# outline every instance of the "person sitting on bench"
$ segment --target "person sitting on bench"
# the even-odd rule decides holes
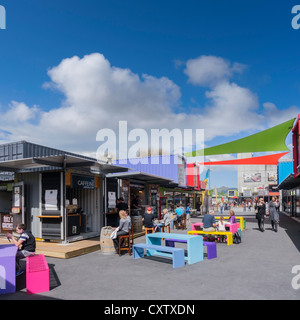
[[[154,218],[155,220],[154,214],[152,212],[152,208],[150,207],[148,207],[146,212],[142,219],[144,224],[144,227],[147,228],[153,228],[154,230],[155,233],[157,228],[157,227],[155,223],[154,222]]]
[[[21,268],[19,260],[27,257],[35,255],[36,245],[35,237],[33,235],[30,230],[26,230],[26,225],[24,224],[18,224],[16,228],[16,234],[17,232],[20,236],[18,240],[11,234],[13,233],[8,232],[7,235],[8,240],[13,242],[13,244],[19,248],[16,255],[16,277],[24,272]]]
[[[216,231],[217,224],[214,215],[214,210],[210,210],[208,214],[204,215],[203,220],[203,231]]]
[[[119,223],[119,229],[117,233],[117,235],[115,239],[113,239],[115,249],[118,254],[119,251],[119,236],[126,235],[128,235],[131,228],[131,219],[128,215],[128,213],[124,210],[120,210],[119,213],[120,220]],[[122,242],[121,245],[122,247]]]
[[[177,204],[175,211],[175,212],[177,216],[177,222],[179,223],[184,216],[184,211],[180,204]]]
[[[163,215],[163,219],[159,222],[161,223],[157,224],[157,229],[158,227],[159,232],[161,232],[161,226],[166,226],[170,225],[171,222],[171,218],[170,213],[169,213],[167,208],[165,208],[162,213]]]

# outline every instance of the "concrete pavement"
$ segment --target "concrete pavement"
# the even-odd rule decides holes
[[[94,300],[183,300],[220,299],[224,300],[273,299],[300,299],[300,291],[297,287],[300,282],[300,277],[292,273],[293,266],[300,265],[300,224],[284,214],[280,213],[280,224],[278,233],[273,232],[268,221],[264,224],[266,229],[263,233],[259,231],[253,212],[246,212],[247,229],[242,233],[242,244],[228,246],[222,243],[217,243],[217,250],[218,258],[201,262],[173,270],[171,262],[158,258],[147,258],[135,260],[127,254],[121,256],[115,255],[103,255],[100,251],[69,259],[46,258],[50,268],[50,291],[36,295],[27,295],[25,287],[25,275],[18,277],[18,290],[15,294],[1,295],[0,300],[26,299],[31,300],[57,299],[72,300],[82,299]],[[135,239],[135,243],[145,242],[145,236]],[[202,219],[194,217],[191,222],[198,222]],[[236,210],[236,215],[242,214],[241,210]],[[186,233],[186,231],[175,231],[179,233]],[[190,225],[187,230],[192,230]],[[175,244],[179,247],[183,244]]]

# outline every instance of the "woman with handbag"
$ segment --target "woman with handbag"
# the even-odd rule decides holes
[[[264,232],[264,221],[266,213],[266,206],[264,201],[263,198],[260,198],[258,202],[256,202],[255,209],[256,211],[257,209],[256,218],[258,221],[258,227],[261,232]]]

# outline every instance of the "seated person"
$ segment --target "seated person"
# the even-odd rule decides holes
[[[153,212],[152,214],[152,209],[153,208],[149,207],[148,206],[146,214],[143,216],[142,220],[144,224],[144,227],[149,228],[154,228],[154,232],[156,232],[157,227],[155,223],[154,224],[154,220],[155,218]]]
[[[225,233],[226,229],[226,225],[223,215],[222,217],[221,215],[220,220],[218,223],[218,231],[224,231]],[[223,242],[225,241],[226,237],[225,235],[220,235],[220,241]]]
[[[30,230],[26,230],[26,225],[24,224],[18,224],[16,228],[16,231],[20,236],[18,240],[11,234],[13,233],[8,232],[7,235],[8,240],[13,242],[14,245],[19,248],[16,255],[16,276],[20,275],[25,271],[21,269],[20,263],[20,259],[22,259],[35,255],[36,245],[35,237],[33,235]]]
[[[123,210],[120,210],[119,215],[120,219],[119,224],[119,229],[117,233],[117,237],[114,239],[113,240],[116,251],[118,254],[119,248],[119,236],[124,235],[128,235],[131,228],[131,218],[129,217],[127,212]]]
[[[184,212],[182,207],[178,204],[177,205],[175,211],[175,212],[177,216],[177,221],[180,222],[180,221],[183,216]]]
[[[204,215],[203,220],[203,231],[216,231],[217,224],[215,220],[214,214],[214,210],[210,210],[208,214]]]
[[[163,219],[159,222],[161,223],[157,224],[157,227],[160,233],[161,230],[161,226],[166,226],[170,225],[171,221],[171,216],[169,212],[168,213],[168,209],[165,208],[162,213],[163,215]]]
[[[170,222],[170,228],[173,229],[174,229],[174,222],[177,221],[177,216],[175,212],[171,213],[173,212],[169,212],[171,221]]]
[[[230,217],[228,221],[229,223],[234,224],[232,223],[237,223],[235,216],[235,212],[231,209],[229,212]]]
[[[221,231],[226,231],[226,225],[223,215],[222,217],[221,215],[220,220],[218,223],[218,230]]]

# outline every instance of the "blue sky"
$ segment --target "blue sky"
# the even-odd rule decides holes
[[[169,128],[203,128],[205,132],[205,145],[210,146],[231,141],[268,128],[297,116],[300,110],[300,66],[299,62],[300,30],[294,30],[291,25],[293,1],[250,1],[222,0],[216,1],[122,0],[87,0],[83,1],[29,0],[0,0],[0,4],[6,8],[7,30],[0,30],[0,138],[3,142],[25,140],[80,153],[93,154],[99,145],[96,139],[97,131],[104,127],[116,129],[119,120],[127,120],[130,128]],[[212,185],[236,185],[235,175],[231,170],[212,174]],[[207,75],[213,75],[209,81]]]

